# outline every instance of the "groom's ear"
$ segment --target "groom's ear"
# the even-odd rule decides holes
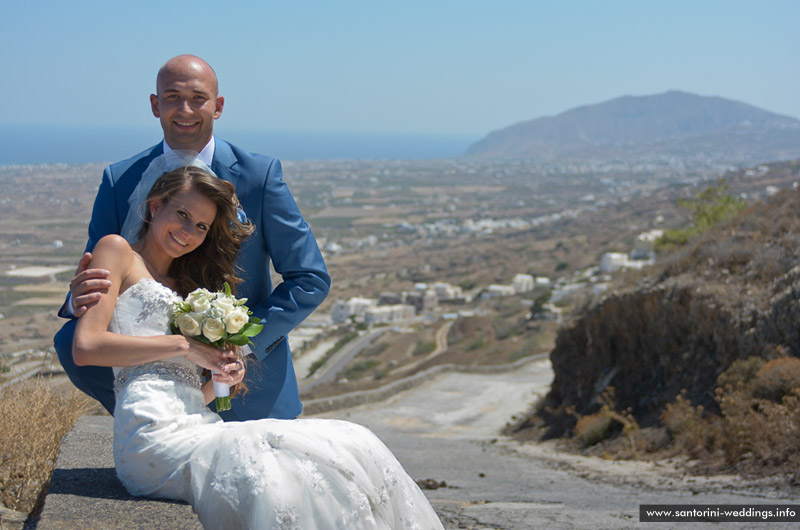
[[[151,94],[150,97],[151,110],[153,114],[156,118],[160,118],[160,112],[158,106],[158,96],[154,94]],[[220,108],[220,113],[221,111],[221,106]]]
[[[218,95],[215,101],[215,106],[214,119],[215,119],[219,118],[223,110],[224,102],[224,97]]]

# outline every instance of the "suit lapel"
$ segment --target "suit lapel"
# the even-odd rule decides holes
[[[229,144],[215,136],[215,150],[212,162],[212,169],[217,176],[231,183],[236,187],[239,178],[241,174],[237,167],[238,161]]]

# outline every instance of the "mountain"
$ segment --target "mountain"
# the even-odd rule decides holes
[[[640,160],[666,156],[687,159],[710,159],[749,163],[800,157],[800,120],[762,110],[746,104],[717,97],[701,96],[678,91],[669,91],[662,94],[647,96],[625,96],[594,105],[582,106],[552,117],[544,117],[519,123],[491,133],[469,147],[465,155],[492,158],[523,158],[539,161],[636,159]]]

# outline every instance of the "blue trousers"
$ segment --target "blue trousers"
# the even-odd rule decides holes
[[[99,366],[79,366],[75,364],[72,355],[72,344],[77,320],[73,319],[66,322],[54,337],[54,346],[61,364],[72,383],[81,391],[100,402],[107,411],[113,414],[115,403],[115,396],[113,388],[114,376],[112,368]]]

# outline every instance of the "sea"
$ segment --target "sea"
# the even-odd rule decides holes
[[[373,133],[290,131],[262,131],[231,129],[215,126],[215,134],[249,151],[274,156],[283,160],[362,159],[425,159],[450,158],[462,155],[472,143],[480,138],[473,136],[394,133]],[[88,127],[41,126],[0,124],[0,165],[10,165],[111,162],[127,158],[153,145],[162,138],[157,122],[152,128]]]

